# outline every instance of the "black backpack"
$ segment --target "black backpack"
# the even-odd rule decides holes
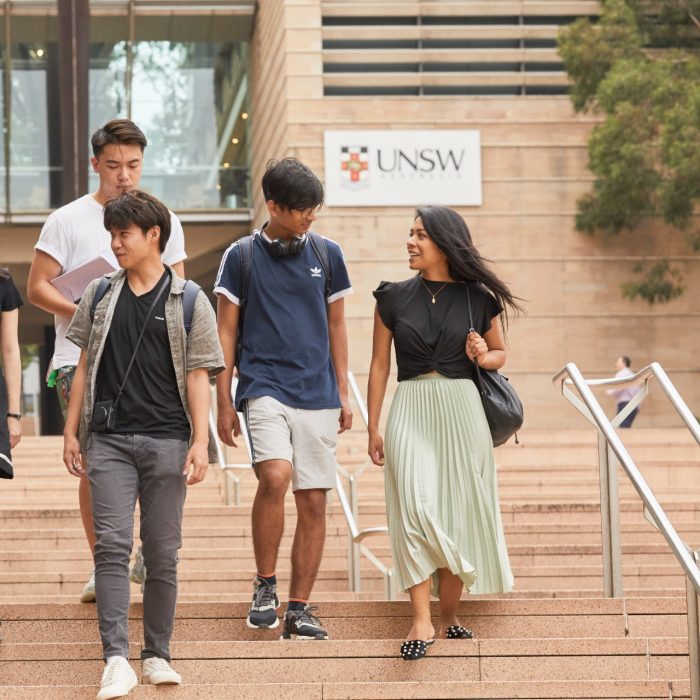
[[[183,320],[186,333],[189,334],[191,329],[196,297],[201,288],[198,284],[191,280],[187,280],[184,286],[182,304],[183,302]],[[110,282],[107,277],[102,277],[97,288],[91,305],[90,314],[91,321],[94,320],[95,311],[98,304],[102,300],[109,288]]]
[[[253,265],[253,236],[249,235],[239,239],[240,259],[239,272],[241,283],[239,302],[239,316],[235,366],[239,366],[241,353],[243,328],[245,315],[245,309]],[[325,298],[327,299],[330,294],[332,278],[329,254],[325,239],[310,230],[307,234],[309,238],[309,242],[323,270],[325,279]]]

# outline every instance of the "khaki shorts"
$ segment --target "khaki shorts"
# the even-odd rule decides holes
[[[253,463],[257,473],[257,465],[267,460],[285,460],[292,464],[292,490],[335,488],[337,465],[335,453],[340,409],[309,410],[292,408],[271,397],[249,398],[246,402],[245,416],[250,438]]]

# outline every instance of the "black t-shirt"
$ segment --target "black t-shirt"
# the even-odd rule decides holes
[[[0,311],[12,311],[23,305],[21,297],[11,277],[0,278]]]
[[[473,364],[466,355],[465,344],[469,329],[469,318],[465,282],[439,282],[421,281],[421,277],[417,276],[408,280],[396,283],[382,282],[373,293],[377,301],[378,312],[384,324],[393,332],[399,382],[435,370],[447,378],[474,378]],[[491,320],[502,312],[500,304],[482,285],[470,283],[471,308],[475,330],[482,336],[491,328]]]
[[[97,375],[96,401],[113,400],[122,381],[144,322],[148,325],[118,404],[115,433],[147,435],[159,438],[173,438],[189,440],[190,428],[179,394],[165,318],[165,303],[169,293],[169,286],[163,291],[148,320],[146,315],[163,282],[170,277],[167,269],[152,290],[140,296],[134,295],[126,280],[117,301]]]

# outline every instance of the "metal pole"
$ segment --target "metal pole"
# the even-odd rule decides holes
[[[606,443],[608,474],[609,512],[611,555],[612,567],[611,571],[612,579],[613,597],[619,598],[623,596],[622,559],[619,494],[618,487],[618,463],[610,447]]]
[[[604,596],[609,598],[614,597],[613,574],[613,563],[610,506],[610,482],[609,477],[608,448],[604,435],[599,431],[597,435],[598,443],[600,499],[601,533],[603,576],[603,588]]]
[[[698,593],[690,579],[686,576],[687,604],[688,628],[688,641],[690,676],[691,696],[691,700],[700,700],[700,627],[698,615]],[[696,565],[698,561],[698,552],[693,553]]]
[[[349,533],[348,538],[348,584],[350,592],[355,592],[355,588],[354,559],[354,551],[353,553],[354,543],[353,538],[351,533]]]
[[[352,557],[352,571],[353,575],[352,590],[355,592],[361,592],[361,557],[360,544],[351,539]],[[348,475],[350,508],[354,519],[357,524],[358,521],[358,502],[357,483],[353,474]]]

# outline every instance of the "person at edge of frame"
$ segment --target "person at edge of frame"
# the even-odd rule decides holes
[[[22,373],[21,357],[18,334],[19,309],[23,303],[21,297],[7,268],[0,266],[0,337],[2,364],[0,371],[0,478],[12,478],[13,474],[11,452],[19,443],[22,437],[21,410],[20,406]]]
[[[283,618],[282,639],[328,639],[329,634],[308,604],[320,564],[325,538],[326,492],[335,487],[337,466],[335,454],[338,434],[352,427],[352,413],[349,406],[347,373],[348,353],[343,297],[353,292],[340,246],[310,231],[323,200],[323,187],[314,173],[294,157],[268,163],[261,182],[269,219],[250,239],[234,243],[224,254],[214,288],[218,298],[218,326],[227,368],[217,378],[218,430],[220,439],[231,446],[240,429],[236,408],[244,410],[252,447],[254,468],[259,481],[252,511],[253,542],[257,569],[247,626],[258,630],[279,626],[276,566],[284,522],[284,498],[291,481],[296,504],[297,524],[293,543],[288,607]],[[249,242],[252,261],[244,306],[241,312],[242,279],[241,250]],[[240,371],[234,405],[231,396],[231,380],[235,363]],[[239,332],[241,356],[236,356]]]
[[[81,350],[73,382],[64,433],[63,459],[70,475],[88,479],[93,507],[97,615],[106,664],[96,700],[125,696],[138,682],[129,660],[128,620],[130,599],[129,560],[133,544],[134,511],[137,499],[140,504],[140,532],[147,575],[143,590],[143,622],[142,673],[144,684],[179,684],[182,678],[172,667],[169,645],[173,629],[177,595],[177,569],[184,502],[188,487],[203,481],[210,462],[216,462],[216,441],[209,429],[209,377],[223,370],[223,354],[217,337],[215,313],[203,290],[197,290],[189,333],[186,329],[182,302],[186,282],[161,260],[170,232],[171,213],[159,200],[135,189],[105,204],[104,225],[111,233],[111,247],[122,269],[106,276],[110,287],[92,308],[100,280],[89,283],[66,334]]]
[[[87,194],[56,210],[46,220],[36,244],[27,284],[28,299],[34,305],[54,315],[56,336],[54,353],[47,378],[48,387],[55,386],[64,422],[74,374],[80,350],[66,338],[66,332],[78,304],[67,299],[51,284],[51,280],[101,255],[109,261],[115,270],[119,267],[110,248],[110,234],[103,226],[103,207],[108,201],[139,186],[147,140],[141,129],[129,119],[114,119],[95,131],[91,138],[93,171],[98,175],[99,185],[94,193]],[[172,266],[180,277],[184,276],[185,247],[182,225],[171,211],[171,235],[163,254],[163,262]],[[94,554],[95,535],[93,529],[89,488],[86,478],[79,481],[79,502],[82,521],[90,551]],[[94,567],[80,595],[80,602],[87,603],[95,601]],[[137,557],[132,573],[132,580],[142,583],[145,575]]]

